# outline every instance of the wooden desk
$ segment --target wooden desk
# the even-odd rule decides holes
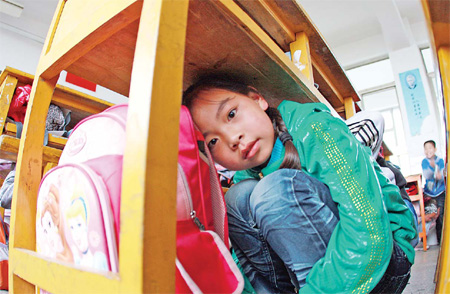
[[[38,287],[53,293],[75,293],[88,292],[113,293],[175,293],[175,266],[176,250],[176,188],[178,148],[179,112],[182,92],[202,73],[226,72],[236,74],[255,87],[265,96],[271,105],[276,106],[283,100],[291,100],[303,103],[320,101],[329,105],[332,111],[338,113],[344,100],[352,102],[359,98],[340,68],[331,55],[316,54],[312,63],[302,62],[318,72],[315,78],[302,72],[285,54],[287,47],[276,42],[273,34],[264,29],[272,27],[256,23],[257,13],[247,12],[231,0],[189,1],[158,0],[152,1],[125,0],[117,1],[60,0],[46,40],[36,73],[19,151],[11,223],[12,232],[10,240],[10,291],[18,293],[34,293]],[[87,271],[45,257],[35,252],[36,197],[40,184],[39,170],[42,160],[43,121],[53,97],[57,80],[62,69],[130,98],[129,102],[126,143],[123,164],[121,207],[119,273]],[[310,60],[305,36],[314,44],[321,38],[318,32],[304,32],[302,27],[293,26],[303,9],[282,6],[277,12],[280,22],[289,26],[304,54]],[[318,42],[321,52],[331,52],[324,42]],[[165,147],[161,149],[161,141],[153,138],[163,138]],[[294,0],[276,2],[294,4]],[[320,84],[319,91],[312,81]]]

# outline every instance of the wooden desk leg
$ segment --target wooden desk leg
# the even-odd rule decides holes
[[[300,71],[304,74],[307,79],[313,83],[314,82],[313,77],[312,61],[310,51],[309,41],[308,37],[305,32],[301,32],[296,34],[296,41],[290,43],[291,60],[295,63],[299,62],[306,67]],[[300,56],[294,53],[298,51],[300,52]],[[296,58],[300,58],[297,61]]]
[[[11,101],[13,97],[18,81],[18,79],[12,76],[8,75],[2,84],[0,90],[0,133],[2,133],[6,122],[7,113],[8,113]]]

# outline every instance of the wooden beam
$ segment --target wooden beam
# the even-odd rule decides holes
[[[310,82],[314,83],[312,68],[312,61],[310,51],[309,41],[308,37],[305,32],[300,32],[296,34],[296,40],[290,44],[291,59],[295,64],[299,64],[301,71]],[[300,56],[296,55],[300,54]]]
[[[54,135],[49,133],[48,136],[48,142],[47,147],[51,147],[62,150],[67,142],[67,138],[62,137]],[[17,129],[16,125],[13,123],[7,123],[5,127],[4,134],[9,136],[16,137]],[[45,147],[44,149],[44,154],[45,152]]]
[[[11,210],[11,230],[9,248],[22,248],[31,250],[35,250],[36,246],[36,216],[37,196],[42,173],[43,145],[45,122],[51,98],[59,75],[50,80],[44,80],[38,76],[34,80],[29,102],[27,109],[23,131],[18,150],[18,158],[16,168],[16,174],[13,195],[14,199]],[[16,260],[10,259],[9,283],[10,291],[19,293],[20,289],[27,286],[20,279],[16,279],[14,271],[17,267]]]
[[[121,204],[121,234],[120,239],[119,270],[121,276],[120,291],[126,293],[175,293],[176,223],[176,187],[178,151],[179,113],[182,92],[187,20],[189,1],[185,0],[144,1],[137,39],[130,90],[125,155],[124,153]],[[164,141],[164,148],[160,147]]]
[[[38,74],[47,79],[53,78],[96,46],[104,41],[139,18],[142,1],[126,0],[120,1],[99,1],[100,8],[90,10],[89,22],[76,21],[80,26],[76,26],[70,21],[76,18],[79,20],[86,18],[86,10],[79,10],[75,15],[63,13],[66,7],[61,7],[60,17],[55,21],[58,28],[50,38],[51,41],[50,48],[41,58],[38,70]],[[77,1],[69,1],[63,6],[77,5]],[[94,5],[91,1],[79,2],[80,3]],[[57,32],[64,32],[61,35]],[[66,15],[70,18],[66,20]]]
[[[12,161],[17,161],[19,147],[20,143],[20,139],[7,135],[0,135],[0,158],[6,159]],[[43,146],[42,162],[46,163],[51,162],[58,163],[60,157],[62,152],[62,150],[46,146]]]
[[[353,100],[352,97],[348,97],[344,98],[345,116],[347,120],[355,114],[355,105]]]
[[[0,133],[1,133],[5,125],[7,116],[12,99],[16,88],[17,87],[18,79],[10,75],[7,75],[2,83],[0,87]]]
[[[11,267],[11,271],[14,272],[16,277],[20,276],[23,282],[37,286],[52,293],[118,293],[120,278],[118,273],[97,271],[93,270],[89,271],[80,266],[76,266],[43,256],[32,250],[28,250],[17,248],[12,248],[9,253],[10,260],[15,260]],[[21,290],[16,293],[24,293]]]
[[[440,254],[439,258],[438,279],[436,286],[436,293],[446,293],[450,292],[450,218],[449,213],[446,213],[443,220],[444,224],[442,235]],[[445,102],[445,109],[447,130],[449,130],[450,124],[450,120],[449,116],[450,112],[450,46],[441,46],[437,51],[441,76],[444,100]],[[450,144],[449,146],[450,139],[449,134],[447,131],[447,159],[450,154]],[[450,201],[446,201],[445,206],[446,211],[450,211]],[[450,181],[447,181],[447,190],[450,190]],[[450,171],[447,169],[447,177],[450,176]]]

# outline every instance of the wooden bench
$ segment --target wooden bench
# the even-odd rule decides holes
[[[80,293],[84,292],[121,293],[173,293],[175,289],[175,261],[176,188],[178,148],[179,112],[182,92],[202,72],[232,72],[241,76],[260,90],[274,107],[283,99],[305,102],[322,102],[330,106],[336,115],[358,98],[339,66],[316,54],[312,75],[306,76],[285,54],[286,49],[275,41],[276,35],[256,20],[260,18],[260,12],[247,11],[231,0],[194,1],[176,0],[137,1],[133,0],[109,1],[61,0],[54,16],[38,67],[30,103],[29,119],[24,126],[24,138],[20,143],[13,207],[12,234],[10,241],[10,287],[12,291],[33,293],[37,286],[53,293]],[[42,120],[48,109],[59,74],[62,69],[129,97],[126,145],[124,157],[121,202],[119,273],[88,271],[41,256],[35,252],[35,227],[36,197],[39,185],[43,132],[32,132],[37,128],[43,128]],[[291,27],[295,37],[308,29],[293,25],[297,18],[306,14],[300,7],[293,11],[288,6],[279,8],[278,21]],[[321,39],[320,33],[306,32],[309,39]],[[297,43],[305,49],[306,56],[311,59],[308,43]],[[290,5],[295,4],[295,0],[284,0]],[[314,85],[313,81],[320,84],[319,91]],[[323,72],[313,77],[314,72]]]

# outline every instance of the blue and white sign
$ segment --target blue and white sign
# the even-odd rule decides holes
[[[430,114],[422,81],[420,74],[419,69],[414,69],[399,74],[399,76],[405,102],[407,114],[410,130],[411,136],[419,135],[424,120],[426,116]]]

